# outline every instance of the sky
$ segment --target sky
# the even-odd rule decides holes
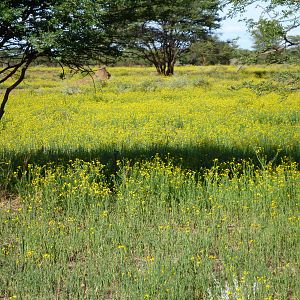
[[[218,34],[221,40],[231,40],[237,38],[238,38],[237,43],[237,44],[240,48],[247,49],[251,49],[252,47],[253,42],[251,36],[247,30],[246,26],[236,20],[227,20],[223,22],[221,29],[218,30]]]
[[[249,6],[246,12],[241,16],[237,16],[232,19],[228,18],[221,22],[221,28],[217,32],[221,40],[225,40],[238,38],[237,43],[240,48],[247,49],[252,49],[253,41],[249,32],[248,32],[246,24],[243,22],[239,22],[239,18],[245,17],[253,19],[257,21],[262,12],[262,8],[259,6],[263,6],[263,1],[262,1],[250,6]],[[300,35],[300,27],[295,31],[291,34]],[[225,16],[227,11],[224,11],[222,16]]]
[[[248,7],[247,11],[243,15],[237,16],[233,19],[227,18],[221,23],[221,28],[217,32],[221,40],[225,40],[238,38],[237,43],[241,48],[246,49],[252,49],[253,41],[249,32],[248,32],[246,24],[243,22],[239,22],[239,18],[245,17],[250,18],[257,20],[260,14],[259,9],[256,4]],[[221,16],[221,17],[225,16],[228,10],[225,10]]]

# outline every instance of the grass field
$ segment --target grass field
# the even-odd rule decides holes
[[[58,68],[36,67],[31,69],[24,84],[13,92],[0,125],[0,270],[0,299],[241,299],[300,299],[300,92],[283,97],[275,92],[259,96],[248,89],[234,89],[245,81],[262,82],[275,74],[287,71],[300,72],[297,66],[267,66],[247,67],[237,72],[235,67],[208,67],[177,67],[176,75],[170,78],[161,78],[150,67],[110,68],[113,77],[108,82],[96,83],[96,92],[90,79],[77,76],[60,81]]]

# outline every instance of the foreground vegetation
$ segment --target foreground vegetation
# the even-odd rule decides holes
[[[88,79],[70,78],[62,82],[57,79],[58,69],[38,67],[32,70],[26,83],[16,90],[1,124],[1,146],[0,267],[0,298],[32,299],[300,299],[299,265],[300,175],[298,164],[300,160],[299,93],[293,93],[284,98],[276,93],[269,93],[259,97],[250,90],[234,88],[244,81],[262,82],[272,75],[286,70],[276,67],[248,67],[238,72],[234,67],[190,67],[178,68],[178,75],[171,78],[161,78],[145,68],[113,68],[111,81],[97,84],[96,94]],[[289,71],[300,72],[296,67],[289,67]]]

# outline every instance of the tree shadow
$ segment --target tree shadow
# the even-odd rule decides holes
[[[29,164],[41,166],[51,164],[51,168],[55,169],[58,165],[65,167],[75,160],[79,159],[87,162],[97,160],[101,162],[104,166],[103,172],[106,177],[108,186],[114,191],[115,185],[114,175],[118,175],[119,166],[118,161],[128,164],[133,164],[137,162],[150,161],[157,157],[166,162],[171,162],[173,166],[178,166],[184,170],[192,170],[198,174],[197,177],[200,181],[206,169],[218,164],[219,170],[230,167],[228,162],[233,162],[240,163],[239,168],[239,172],[243,172],[243,161],[249,161],[253,164],[255,168],[264,168],[270,161],[274,167],[279,164],[284,160],[298,163],[298,169],[300,164],[300,154],[296,147],[294,151],[288,153],[284,150],[280,152],[274,147],[269,147],[258,155],[254,148],[242,149],[210,144],[202,144],[179,147],[174,147],[166,145],[154,145],[151,147],[141,147],[118,149],[105,147],[90,150],[83,148],[74,149],[67,151],[64,149],[39,149],[31,151],[22,151],[18,152],[10,151],[2,152],[2,158],[0,158],[0,191],[14,195],[17,181],[15,174],[20,178],[26,174]],[[30,178],[29,172],[27,174]]]
[[[163,160],[172,160],[172,163],[179,166],[184,169],[192,170],[197,172],[203,169],[212,167],[217,159],[219,163],[233,161],[241,162],[244,160],[251,161],[256,167],[262,167],[262,160],[266,163],[271,162],[275,165],[279,164],[284,158],[295,162],[300,163],[300,154],[295,147],[294,151],[279,150],[275,147],[264,148],[259,156],[254,148],[248,148],[242,149],[211,144],[207,144],[185,146],[181,147],[177,146],[176,147],[165,145],[155,145],[148,147],[122,148],[124,149],[101,147],[89,150],[82,147],[66,151],[65,149],[47,149],[43,148],[35,150],[19,152],[7,151],[2,154],[4,160],[9,161],[12,169],[18,169],[16,167],[27,168],[28,164],[32,164],[43,165],[51,163],[54,165],[68,165],[72,160],[79,159],[86,161],[98,160],[105,165],[108,173],[116,171],[116,163],[118,160],[123,161],[129,161],[132,163],[151,160],[158,155]]]

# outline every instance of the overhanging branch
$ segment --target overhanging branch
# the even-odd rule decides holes
[[[34,61],[37,57],[38,55],[33,53],[28,56],[26,60],[26,61],[21,70],[21,72],[19,78],[10,86],[6,89],[2,102],[0,108],[0,120],[1,120],[3,116],[5,111],[4,109],[9,97],[9,95],[11,92],[13,90],[24,80],[26,72],[28,68],[32,61]]]

